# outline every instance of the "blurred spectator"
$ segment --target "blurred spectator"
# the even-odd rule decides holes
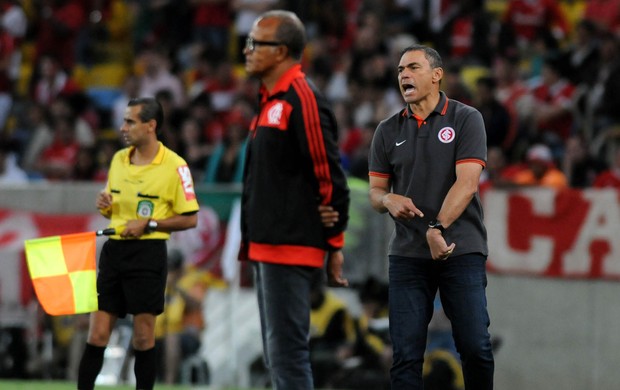
[[[215,52],[203,49],[196,54],[195,65],[187,69],[184,76],[189,98],[193,99],[205,91],[215,78],[215,70],[216,62],[215,55],[222,55],[223,52]]]
[[[356,19],[358,8],[360,2],[352,1],[334,0],[336,1],[323,2],[320,7],[316,7],[316,15],[317,35],[312,37],[313,43],[311,43],[312,48],[321,47],[324,53],[333,58],[339,54],[348,51],[352,43],[357,21]]]
[[[595,80],[599,59],[599,48],[598,29],[592,21],[588,20],[581,20],[575,27],[574,34],[568,46],[563,49],[562,54],[562,61],[565,61],[568,67],[567,75],[572,83],[577,84],[584,84],[590,87]]]
[[[354,150],[349,157],[349,167],[348,169],[350,176],[356,177],[366,181],[368,181],[368,162],[369,152],[375,130],[378,124],[377,122],[369,122],[360,128],[360,143]]]
[[[235,42],[234,42],[238,55],[236,59],[235,59],[237,63],[243,63],[245,60],[241,50],[245,45],[245,41],[251,29],[254,22],[259,15],[271,8],[275,7],[279,0],[231,0],[231,7],[235,16],[234,21],[233,30],[235,33]]]
[[[157,317],[155,326],[156,342],[163,351],[164,382],[170,384],[179,383],[179,370],[184,360],[198,352],[202,343],[202,333],[206,326],[203,313],[205,296],[208,288],[218,286],[223,288],[224,282],[216,279],[208,272],[185,266],[185,258],[180,250],[170,250],[168,256],[168,272],[166,290],[166,300],[164,312]]]
[[[222,118],[217,117],[213,111],[209,94],[202,92],[190,102],[187,111],[187,115],[197,120],[200,124],[207,144],[213,145],[221,140],[223,135],[225,126],[224,121]]]
[[[442,81],[442,89],[450,99],[458,101],[467,104],[472,105],[472,93],[462,78],[461,69],[462,69],[460,65],[456,63],[447,63],[444,69],[444,75]]]
[[[98,140],[95,148],[96,152],[96,165],[97,167],[94,178],[95,181],[104,183],[107,181],[107,177],[110,164],[115,153],[121,148],[121,144],[118,138],[113,137],[109,139],[102,138]]]
[[[157,47],[166,50],[175,50],[191,41],[192,25],[190,21],[192,17],[191,10],[187,1],[163,0],[145,1],[139,0],[131,2],[135,9],[134,13],[135,17],[133,24],[134,50],[139,50],[145,47]]]
[[[233,103],[239,87],[239,81],[234,73],[233,62],[221,56],[213,60],[214,72],[213,77],[209,82],[204,85],[204,92],[210,95],[211,108],[217,113],[225,113],[231,109]]]
[[[228,49],[229,39],[229,31],[231,31],[232,20],[231,3],[227,0],[189,0],[192,15],[193,41],[200,44],[205,49],[212,52],[226,53]]]
[[[338,355],[342,348],[347,348],[355,341],[355,331],[352,317],[344,301],[326,288],[322,270],[317,270],[311,292],[310,333],[310,357],[313,373],[314,385],[319,388],[326,386],[329,380],[341,367],[342,362]]]
[[[77,378],[77,373],[82,350],[87,338],[89,322],[89,314],[77,314],[79,315],[47,316],[53,336],[53,346],[51,366],[51,371],[48,375],[52,378],[75,381]]]
[[[556,168],[550,148],[543,144],[535,144],[528,149],[526,157],[527,168],[515,174],[513,181],[517,186],[531,186],[548,187],[558,189],[568,188],[568,181],[563,172]]]
[[[424,388],[434,390],[464,390],[464,381],[460,359],[453,340],[451,323],[444,311],[439,295],[435,295],[434,305],[434,309],[428,329],[427,350],[425,356],[423,368]]]
[[[361,129],[353,124],[352,111],[351,104],[347,101],[341,100],[333,103],[332,107],[335,115],[338,126],[338,134],[339,146],[343,167],[347,172],[350,167],[350,159],[362,142],[362,138]]]
[[[87,16],[84,1],[78,0],[42,0],[38,15],[39,19],[35,21],[37,53],[39,58],[46,53],[53,51],[59,60],[59,67],[63,68],[68,71],[75,65],[75,50],[78,36],[80,31],[87,23]]]
[[[62,67],[57,54],[52,54],[44,53],[39,58],[37,65],[38,72],[33,79],[34,84],[33,95],[33,99],[38,103],[45,105],[50,105],[59,95],[69,95],[77,92],[81,90],[80,86],[76,83]]]
[[[526,61],[524,64],[524,73],[528,79],[528,82],[531,86],[541,82],[544,65],[550,57],[557,56],[559,59],[560,47],[560,42],[552,35],[550,31],[542,29],[536,34],[530,43],[529,47],[530,51],[523,57]],[[563,64],[565,75],[568,74],[568,64],[559,61],[557,62]]]
[[[575,28],[579,22],[583,20],[584,15],[587,1],[583,0],[559,0],[559,5],[563,12],[568,22],[569,29],[569,33],[568,37],[571,38],[573,37]]]
[[[365,389],[386,390],[390,389],[389,372],[392,362],[392,350],[389,338],[387,305],[388,307],[388,289],[386,284],[379,281],[370,276],[358,290],[358,296],[363,310],[355,322],[355,342],[347,345],[339,350],[339,356],[342,362],[342,368],[334,375],[330,379],[328,383],[329,388]]]
[[[483,0],[465,0],[457,3],[454,13],[446,22],[443,29],[435,36],[436,48],[440,53],[445,53],[446,57],[461,64],[467,64],[490,65],[493,53],[492,48],[492,19],[485,10]]]
[[[55,117],[52,122],[52,128],[53,140],[51,144],[43,150],[35,166],[35,170],[41,174],[44,179],[51,180],[70,180],[74,167],[77,163],[78,151],[80,146],[76,139],[75,130],[75,121],[68,117]]]
[[[526,163],[509,164],[505,152],[498,146],[489,146],[487,152],[487,163],[485,168],[482,172],[480,180],[479,190],[482,195],[488,188],[499,188],[512,187],[515,175],[527,167]]]
[[[13,103],[13,81],[10,74],[13,55],[18,49],[15,45],[14,39],[0,26],[0,129],[3,129],[12,107]]]
[[[588,148],[589,143],[583,137],[577,136],[572,136],[566,141],[562,164],[562,170],[567,177],[569,186],[575,188],[584,188],[591,187],[597,175],[606,168],[605,162],[590,154]]]
[[[595,188],[616,188],[620,189],[620,149],[617,149],[611,166],[607,169],[601,172],[596,176],[592,185]]]
[[[23,38],[26,32],[27,24],[26,16],[22,8],[16,0],[2,0],[0,3],[0,129],[4,128],[7,119],[13,104],[14,96],[13,97],[14,85],[18,79],[21,61],[21,53],[20,46]]]
[[[35,164],[41,153],[52,141],[52,131],[49,124],[48,117],[48,112],[44,105],[34,102],[30,102],[25,105],[23,114],[18,117],[18,126],[15,133],[21,144],[21,151],[20,165],[28,172],[33,171]]]
[[[607,31],[614,34],[620,33],[620,0],[587,0],[584,14],[584,18],[591,20],[603,31]]]
[[[514,47],[518,48],[521,52],[527,52],[530,46],[530,42],[539,34],[545,30],[547,31],[558,40],[564,39],[568,32],[568,23],[556,0],[510,0],[501,21],[503,30],[502,35],[503,39],[500,40],[498,49],[501,51]]]
[[[109,62],[124,62],[127,58],[121,54],[123,50],[127,51],[131,46],[131,14],[127,2],[120,0],[90,0],[86,9],[86,21],[80,30],[76,42],[76,63],[88,67],[97,64]]]
[[[164,90],[170,91],[174,108],[183,108],[186,103],[186,94],[184,85],[180,77],[172,72],[172,64],[170,59],[166,53],[161,49],[149,48],[145,48],[139,55],[137,60],[144,69],[144,73],[140,75],[140,86],[138,95],[145,97],[155,97],[158,92]]]
[[[160,129],[162,135],[160,139],[162,143],[175,152],[179,153],[181,147],[180,130],[179,128],[184,112],[181,108],[177,108],[174,104],[174,98],[172,92],[166,89],[162,89],[155,93],[155,97],[161,105],[164,113],[164,119]]]
[[[533,139],[542,140],[551,147],[556,156],[560,153],[564,143],[574,131],[573,115],[574,109],[573,99],[576,87],[564,76],[564,64],[558,56],[550,55],[544,63],[541,83],[532,89],[533,104],[531,108],[532,115]]]
[[[212,146],[206,143],[200,122],[195,118],[191,117],[187,117],[182,123],[180,127],[180,154],[186,161],[192,173],[192,177],[196,183],[202,181],[205,166],[208,158],[212,151]]]
[[[461,367],[460,362],[451,352],[441,349],[437,349],[426,354],[423,367],[424,385],[424,390],[464,390],[464,380]]]
[[[487,135],[487,147],[498,146],[507,151],[511,149],[516,134],[510,133],[514,129],[511,124],[511,117],[507,109],[495,96],[496,80],[491,77],[480,77],[476,83],[476,92],[474,95],[473,106],[479,110],[483,118]]]
[[[0,141],[0,186],[7,184],[28,183],[28,177],[25,171],[20,168],[17,163],[17,156],[14,150],[14,145],[12,145],[6,141]]]
[[[498,100],[508,111],[511,117],[510,124],[511,128],[507,131],[514,136],[512,146],[507,149],[508,157],[511,161],[515,150],[519,146],[525,127],[522,119],[525,110],[529,110],[529,108],[524,108],[526,99],[528,101],[528,90],[526,85],[521,78],[519,67],[519,57],[513,54],[496,55],[493,62],[492,69],[492,74],[496,82],[496,90],[495,94]]]
[[[597,69],[594,75],[595,78],[592,87],[585,92],[585,104],[583,125],[587,137],[591,140],[612,126],[620,124],[620,74],[620,43],[619,38],[610,33],[604,33],[600,40],[600,55]]]
[[[224,136],[221,141],[216,144],[211,155],[208,160],[206,165],[205,174],[203,182],[208,183],[240,183],[242,180],[245,158],[247,141],[247,131],[249,123],[245,120],[240,112],[235,111],[230,114],[226,122]]]
[[[71,95],[59,95],[48,107],[48,111],[51,119],[59,117],[66,117],[71,118],[74,122],[76,133],[76,138],[79,144],[85,146],[94,146],[96,139],[95,131],[98,127],[98,119],[90,117],[93,113],[88,109],[87,102],[87,97],[82,94],[73,94]]]
[[[115,130],[119,130],[123,123],[126,107],[129,100],[139,97],[140,85],[140,78],[134,74],[129,74],[123,82],[121,95],[116,98],[113,102],[111,111],[112,121],[112,125]]]
[[[75,164],[73,167],[73,171],[70,177],[71,180],[80,181],[96,181],[98,172],[97,155],[94,147],[80,147],[78,150]]]

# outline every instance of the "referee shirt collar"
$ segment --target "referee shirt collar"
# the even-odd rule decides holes
[[[153,160],[152,159],[151,164],[161,164],[163,160],[165,151],[165,148],[161,142],[162,141],[158,141],[159,148],[157,153]],[[126,164],[130,164],[130,160],[132,155],[135,150],[135,146],[131,146],[128,152],[125,157],[125,162]]]

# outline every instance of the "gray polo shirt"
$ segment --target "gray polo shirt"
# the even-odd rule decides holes
[[[387,178],[391,181],[393,193],[409,197],[425,216],[407,221],[395,220],[395,229],[390,243],[389,254],[408,257],[431,258],[430,250],[426,240],[426,232],[429,221],[435,219],[449,190],[456,180],[456,165],[465,162],[476,162],[486,166],[486,132],[481,114],[474,108],[454,100],[449,100],[442,91],[439,103],[432,113],[425,119],[415,118],[408,107],[380,123],[375,132],[369,156],[369,175]],[[478,192],[463,213],[443,234],[448,244],[457,243],[452,256],[474,253],[488,254],[482,207]]]

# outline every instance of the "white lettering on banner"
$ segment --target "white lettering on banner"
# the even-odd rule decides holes
[[[536,236],[529,237],[529,250],[520,250],[512,248],[509,240],[512,235],[525,232],[514,232],[510,229],[515,229],[515,225],[511,223],[510,214],[519,215],[519,211],[511,209],[510,198],[517,195],[529,203],[537,214],[548,216],[554,213],[554,201],[555,191],[536,189],[535,191],[525,190],[514,192],[488,190],[484,197],[485,216],[493,216],[485,220],[488,234],[489,256],[489,264],[496,272],[504,272],[543,273],[549,266],[552,260],[554,243],[551,238]]]
[[[589,208],[584,221],[579,227],[577,236],[572,247],[565,254],[562,259],[563,273],[570,275],[579,275],[588,274],[592,271],[593,261],[592,244],[597,241],[604,242],[610,249],[599,259],[602,264],[602,274],[606,276],[620,276],[620,244],[618,240],[618,229],[620,225],[620,209],[618,203],[618,191],[611,189],[602,189],[594,191],[583,191],[582,196],[589,202]]]

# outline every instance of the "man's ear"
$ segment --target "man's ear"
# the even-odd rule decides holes
[[[276,47],[276,56],[279,61],[282,61],[288,58],[289,56],[289,49],[288,47],[284,45],[281,45]]]
[[[155,135],[157,132],[157,121],[154,119],[150,119],[148,123],[150,131],[151,130]]]
[[[438,83],[442,80],[444,71],[443,72],[443,68],[439,67],[437,67],[433,69],[433,74],[432,79],[433,83]]]

